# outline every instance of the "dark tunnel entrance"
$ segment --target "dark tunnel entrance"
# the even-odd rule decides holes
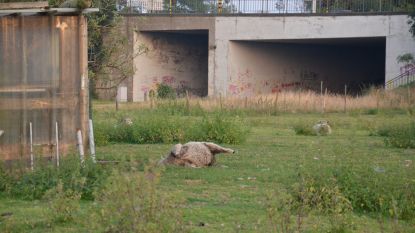
[[[383,85],[385,78],[385,56],[386,40],[383,36],[373,38],[320,39],[249,41],[232,41],[230,48],[231,80],[237,83],[248,74],[251,80],[255,80],[255,84],[251,86],[251,93],[262,94],[302,88],[320,91],[322,81],[323,87],[332,93],[344,93],[344,88],[347,84],[349,94],[358,94],[368,87],[375,85]]]

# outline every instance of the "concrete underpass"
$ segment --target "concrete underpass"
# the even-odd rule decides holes
[[[321,81],[328,92],[343,93],[346,84],[350,94],[355,94],[372,85],[381,85],[399,75],[403,66],[397,62],[397,57],[405,53],[415,53],[415,41],[409,32],[406,15],[393,14],[389,15],[291,16],[174,16],[149,16],[144,20],[137,16],[126,17],[124,22],[134,33],[130,34],[132,45],[135,49],[143,45],[148,47],[149,53],[137,57],[134,61],[136,72],[129,87],[132,91],[130,101],[143,101],[150,91],[155,89],[158,83],[164,83],[174,87],[179,95],[187,92],[193,96],[235,96],[239,97],[269,94],[286,90],[305,89],[320,91]]]
[[[228,95],[249,96],[265,94],[297,89],[320,91],[321,84],[331,92],[343,93],[346,84],[350,93],[358,93],[364,88],[374,85],[383,85],[385,74],[385,38],[350,38],[348,39],[322,39],[258,41],[230,41],[229,76]]]

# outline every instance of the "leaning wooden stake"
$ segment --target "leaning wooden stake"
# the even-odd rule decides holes
[[[59,144],[59,135],[58,122],[56,122],[55,125],[55,135],[56,151],[56,164],[58,168],[60,164]]]
[[[223,102],[222,97],[222,93],[219,93],[219,98],[220,106],[220,110],[222,110],[223,106],[222,100]]]
[[[274,102],[274,105],[275,111],[278,111],[278,99],[279,91],[277,91],[276,94]]]
[[[323,81],[321,81],[320,95],[321,105],[322,103],[321,107],[322,107],[321,111],[324,112],[324,105],[323,101],[324,103],[323,92]]]
[[[326,100],[327,92],[327,88],[325,88],[325,93],[323,99],[323,113],[325,113],[326,107]]]
[[[186,89],[186,109],[187,113],[190,113],[190,103],[188,91]]]
[[[345,85],[344,94],[344,111],[345,113],[347,109],[346,105],[347,106],[346,104],[348,103],[346,103],[347,99],[347,85]]]
[[[77,134],[78,147],[81,163],[83,164],[85,159],[84,156],[84,150],[83,146],[82,133],[80,129],[78,129]]]
[[[34,162],[33,147],[33,137],[32,122],[29,123],[30,139],[30,158],[31,170],[34,170]]]

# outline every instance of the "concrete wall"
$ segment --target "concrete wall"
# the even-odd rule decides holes
[[[201,31],[190,31],[186,33],[177,33],[149,32],[136,34],[135,46],[144,46],[149,50],[146,54],[136,57],[134,61],[135,67],[137,71],[134,76],[133,87],[134,92],[133,97],[133,101],[141,101],[145,99],[145,95],[151,90],[156,91],[157,85],[161,83],[166,84],[174,88],[178,95],[184,96],[187,90],[190,95],[201,96],[206,96],[208,91],[208,37],[207,32]]]
[[[319,91],[322,80],[325,88],[334,92],[342,92],[346,83],[350,89],[359,89],[362,84],[382,84],[384,76],[384,43],[375,41],[376,46],[365,46],[367,42],[361,44],[357,42],[349,43],[335,43],[327,41],[317,43],[304,41],[300,43],[262,42],[251,42],[231,41],[229,49],[229,74],[227,94],[239,96],[251,96],[278,92],[300,88],[305,88]]]
[[[272,88],[264,85],[269,80],[274,80],[275,85],[289,84],[301,81],[306,76],[317,76],[316,80],[326,80],[329,88],[338,89],[347,81],[351,83],[357,83],[363,79],[370,82],[378,80],[379,75],[383,75],[383,81],[387,81],[399,75],[402,67],[396,60],[397,56],[408,52],[415,53],[415,41],[410,35],[406,15],[367,15],[344,15],[340,16],[326,15],[300,15],[234,16],[205,17],[197,16],[164,16],[128,17],[127,22],[135,28],[138,36],[144,32],[177,32],[202,29],[208,31],[208,96],[234,94],[239,85],[249,85],[239,79],[237,75],[248,68],[252,69],[252,94],[272,92]],[[333,47],[332,41],[348,39],[357,40],[373,39],[379,38],[384,40],[384,51],[378,48],[371,51],[364,46],[354,49],[341,43]],[[271,47],[256,43],[257,42],[290,43],[294,40],[311,40],[305,43],[308,47],[299,49],[298,45],[267,45]],[[142,76],[136,75],[134,79],[134,87],[141,82]],[[313,44],[316,39],[323,40],[322,47]],[[294,74],[284,76],[284,72],[291,73],[291,68],[295,70]],[[384,53],[382,61],[379,60],[380,53]],[[278,73],[278,78],[270,76]],[[365,52],[360,57],[360,50]],[[379,68],[384,61],[384,68]],[[150,66],[154,69],[161,69],[154,66]],[[281,64],[273,63],[278,60]],[[172,66],[165,71],[172,70]],[[330,43],[325,44],[324,39]],[[137,96],[134,100],[142,98]],[[331,63],[329,67],[326,62]],[[281,52],[284,56],[278,55]],[[270,67],[263,64],[270,64]],[[160,74],[166,72],[162,70]]]

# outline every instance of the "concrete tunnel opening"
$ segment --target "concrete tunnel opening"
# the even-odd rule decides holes
[[[136,44],[146,46],[148,50],[147,53],[135,58],[135,65],[137,69],[134,81],[135,95],[134,97],[135,101],[142,101],[146,99],[151,91],[156,91],[158,84],[165,84],[173,88],[176,92],[177,96],[182,97],[186,95],[186,91],[190,96],[206,97],[208,93],[208,30],[176,30],[174,31],[143,31],[136,34]]]
[[[323,89],[327,88],[328,92],[342,94],[346,84],[349,94],[359,94],[371,86],[383,85],[385,81],[385,60],[386,38],[382,37],[368,38],[316,39],[249,41],[231,41],[230,48],[228,94],[236,96],[251,96],[293,90],[312,90],[320,92],[321,80],[323,83]]]

